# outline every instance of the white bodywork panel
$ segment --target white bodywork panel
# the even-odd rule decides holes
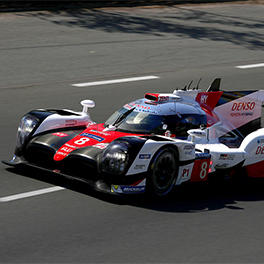
[[[223,144],[218,142],[218,143],[214,142],[210,143],[210,139],[207,143],[203,142],[203,144],[196,144],[195,147],[203,152],[208,149],[212,156],[213,168],[216,169],[224,169],[231,168],[240,163],[244,161],[243,166],[245,166],[259,162],[264,160],[264,127],[251,133],[247,136],[245,138],[242,142],[239,148],[230,148]]]
[[[131,175],[146,172],[148,171],[150,163],[156,152],[162,147],[166,145],[172,145],[177,147],[179,154],[179,161],[190,161],[194,160],[195,156],[194,144],[191,142],[176,139],[174,140],[170,139],[172,138],[168,138],[167,137],[168,141],[155,141],[150,139],[146,141],[146,142],[138,154],[136,158],[130,167],[126,175]],[[162,137],[165,138],[166,140],[166,137]]]
[[[237,148],[232,149],[221,143],[216,143],[212,144],[198,144],[196,145],[196,149],[198,149],[202,151],[203,152],[206,150],[210,152],[211,156],[212,164],[212,168],[215,169],[225,169],[233,167],[241,162],[245,159],[245,151],[241,149]]]
[[[194,164],[194,162],[191,163],[183,166],[180,166],[179,168],[178,177],[176,182],[175,185],[179,185],[184,182],[189,181],[191,178],[193,168]],[[184,173],[187,171],[188,171],[188,173]]]
[[[245,151],[245,157],[246,157],[244,165],[250,165],[264,160],[264,128],[261,128],[250,134],[244,139],[240,147],[240,149]]]
[[[38,134],[45,131],[61,128],[73,127],[84,126],[88,126],[88,125],[93,123],[91,119],[89,114],[82,112],[74,112],[70,110],[66,110],[73,113],[75,113],[75,115],[70,115],[70,114],[66,116],[65,115],[53,114],[47,117],[40,125],[35,132],[34,135]]]

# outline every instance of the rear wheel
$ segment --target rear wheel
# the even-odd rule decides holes
[[[154,157],[150,166],[150,173],[147,179],[147,190],[148,192],[157,196],[164,196],[168,194],[172,189],[175,184],[177,178],[178,168],[178,156],[176,151],[171,147],[165,147],[158,151]]]

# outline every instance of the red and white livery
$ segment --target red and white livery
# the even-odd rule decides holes
[[[261,125],[262,106],[264,99],[264,91],[220,91],[220,79],[215,79],[206,92],[202,92],[198,87],[191,89],[187,88],[176,90],[172,93],[147,93],[143,98],[127,104],[113,114],[105,123],[99,124],[93,122],[88,112],[89,108],[94,107],[95,103],[90,100],[82,101],[83,112],[76,112],[71,110],[43,109],[30,111],[22,119],[18,129],[17,144],[13,160],[4,163],[13,166],[32,166],[69,177],[84,180],[97,190],[117,194],[124,194],[148,192],[161,196],[168,194],[174,186],[187,182],[207,181],[210,176],[215,173],[226,174],[242,171],[250,177],[264,177],[264,129]]]

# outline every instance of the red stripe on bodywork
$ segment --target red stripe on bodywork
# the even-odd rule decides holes
[[[208,174],[210,166],[210,160],[209,158],[207,159],[197,159],[195,160],[191,176],[191,182],[195,182],[206,181],[208,178]]]
[[[249,165],[246,166],[246,170],[249,177],[256,178],[263,178],[264,176],[264,161],[262,161]]]
[[[120,137],[131,135],[135,135],[134,134],[126,133],[115,131],[104,131],[105,127],[104,128],[104,124],[99,124],[97,125],[92,125],[87,128],[78,135],[69,141],[67,142],[62,146],[60,148],[56,153],[53,158],[56,161],[60,161],[64,159],[66,157],[73,151],[77,149],[85,147],[92,146],[99,143],[109,143],[116,139]],[[92,137],[82,135],[86,133],[92,135]]]
[[[195,100],[201,105],[201,107],[205,108],[212,111],[218,102],[221,97],[223,93],[222,91],[217,91],[219,92],[201,92],[197,95]]]

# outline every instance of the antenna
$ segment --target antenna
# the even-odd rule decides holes
[[[195,88],[194,86],[194,91],[195,89],[198,90],[199,89],[199,85],[202,79],[201,77],[198,81],[197,85],[196,86]]]
[[[193,82],[193,80],[189,82],[191,83],[188,84],[187,90],[189,90],[190,87]]]

